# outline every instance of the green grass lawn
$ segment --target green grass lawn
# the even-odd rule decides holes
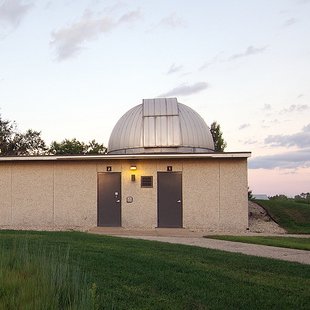
[[[310,251],[310,238],[285,237],[262,236],[240,236],[220,235],[210,235],[205,237],[207,238],[239,242],[256,244],[288,248],[304,250]]]
[[[29,242],[27,240],[16,239],[10,249],[2,248],[0,254],[0,309],[95,309],[96,303],[96,285],[90,287],[85,274],[78,266],[70,264],[69,259],[69,249],[65,251],[50,248],[48,251],[46,247],[42,242],[37,242],[35,247],[29,248]]]
[[[286,229],[288,233],[305,234],[310,234],[310,205],[303,203],[298,203],[293,201],[271,200],[256,200],[256,202],[265,208],[272,217],[282,228]]]
[[[2,253],[9,253],[15,251],[17,242],[26,242],[30,252],[37,253],[39,247],[45,246],[45,253],[61,253],[60,257],[66,257],[71,270],[80,270],[87,280],[88,290],[95,285],[96,289],[96,303],[99,309],[276,309],[309,309],[310,303],[310,266],[301,264],[243,255],[195,247],[148,241],[86,234],[75,232],[24,232],[2,231],[0,235],[0,246]],[[2,287],[0,294],[0,309],[9,309],[3,306],[4,295],[7,283],[1,283]],[[30,297],[28,304],[24,302],[20,308],[16,307],[11,309],[33,309]],[[12,292],[18,295],[19,289]],[[69,255],[66,254],[69,248]]]

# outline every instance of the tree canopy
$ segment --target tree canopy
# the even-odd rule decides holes
[[[108,151],[104,145],[93,140],[88,143],[81,142],[74,138],[72,139],[66,139],[61,142],[53,141],[48,148],[41,136],[41,132],[29,129],[24,133],[19,132],[17,128],[16,123],[2,118],[0,113],[0,156],[47,155],[85,155],[104,154]]]
[[[224,152],[225,147],[226,149],[227,144],[224,139],[223,136],[220,126],[215,120],[211,125],[211,129],[210,130],[213,138],[215,150],[217,152]]]
[[[297,202],[305,203],[309,203],[310,205],[310,192],[304,193],[304,192],[298,195],[295,195],[294,200]]]
[[[66,139],[59,143],[55,141],[52,142],[49,151],[50,154],[55,155],[88,155],[101,154],[105,154],[107,150],[103,145],[98,143],[94,140],[91,141],[87,144],[83,142],[78,141],[78,140],[74,138],[70,140]]]
[[[47,149],[46,145],[44,141],[41,137],[41,132],[29,129],[24,133],[19,132],[15,123],[8,120],[3,119],[0,114],[0,156],[8,156],[31,155],[42,155],[46,153]]]

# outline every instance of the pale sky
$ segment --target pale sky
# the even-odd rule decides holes
[[[198,112],[209,126],[215,119],[221,125],[224,137],[228,144],[227,151],[249,151],[253,154],[249,162],[249,185],[254,193],[293,195],[310,191],[310,0],[173,0],[135,0],[119,1],[83,0],[0,0],[0,113],[3,118],[16,121],[21,131],[31,128],[42,132],[42,136],[48,143],[74,137],[85,142],[95,139],[107,146],[110,134],[117,120],[130,108],[141,103],[143,98],[154,98],[160,96],[175,97]]]

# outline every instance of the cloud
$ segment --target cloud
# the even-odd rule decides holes
[[[209,61],[211,62],[206,62],[201,66],[197,69],[200,71],[203,71],[204,70],[212,65],[214,65],[216,62]]]
[[[163,18],[159,23],[158,26],[162,26],[171,28],[175,28],[182,27],[186,26],[186,22],[181,18],[176,15],[176,13],[173,13],[168,16]]]
[[[0,24],[2,24],[5,26],[13,27],[14,28],[18,26],[21,21],[28,12],[33,6],[32,2],[27,3],[23,3],[25,2],[21,0],[4,0],[0,5]]]
[[[250,126],[250,124],[246,123],[247,124],[243,124],[239,126],[239,130],[245,129],[246,128]]]
[[[266,111],[270,111],[271,109],[272,108],[270,104],[264,104],[263,110]]]
[[[117,24],[126,23],[132,23],[136,21],[141,18],[141,14],[140,10],[134,10],[136,11],[131,11],[126,14],[125,14],[119,19]]]
[[[267,48],[267,46],[261,47],[262,48],[257,48],[252,46],[248,46],[246,50],[242,53],[232,55],[229,59],[230,60],[234,60],[240,58],[251,56],[256,54],[263,53]]]
[[[287,108],[286,108],[279,112],[281,113],[285,113],[298,112],[302,112],[310,108],[309,107],[309,106],[305,104],[301,105],[302,104],[294,104],[292,105]]]
[[[307,126],[303,127],[302,131],[291,135],[271,135],[266,138],[265,141],[266,144],[270,144],[272,146],[284,146],[288,147],[295,146],[302,148],[305,148],[310,147],[310,122]],[[310,160],[310,152],[308,156]]]
[[[309,155],[310,153],[310,149],[303,149],[292,152],[288,152],[273,155],[261,156],[249,159],[249,169],[272,169],[276,168],[285,169],[292,169],[310,167],[310,159]]]
[[[200,71],[204,70],[209,67],[218,63],[221,63],[225,61],[222,57],[223,52],[221,52],[219,53],[209,61],[204,63],[198,70]]]
[[[246,52],[235,54],[229,57],[228,58],[223,56],[224,51],[223,53],[222,51],[219,53],[209,61],[206,62],[197,69],[200,71],[202,71],[214,65],[232,61],[239,58],[245,57],[264,52],[268,47],[269,46],[265,46],[260,48],[256,48],[252,46],[250,46],[244,51]]]
[[[100,35],[111,31],[122,24],[129,24],[134,22],[139,19],[141,15],[139,10],[129,12],[123,15],[117,20],[112,19],[108,16],[104,16],[97,19],[90,10],[86,10],[83,15],[81,19],[77,22],[56,31],[52,32],[52,39],[50,45],[56,48],[57,60],[61,61],[74,56],[81,50],[86,42],[96,39]]]
[[[306,4],[310,3],[310,0],[299,0],[299,3],[302,4]]]
[[[167,73],[168,74],[170,74],[175,73],[180,71],[183,67],[182,65],[178,65],[172,64],[169,69]]]
[[[210,60],[206,62],[201,66],[197,69],[200,71],[202,71],[214,65],[223,63],[227,62],[240,58],[245,57],[264,52],[268,47],[269,46],[265,46],[260,48],[256,48],[252,46],[248,46],[244,53],[235,54],[227,58],[228,57],[223,56],[224,52],[222,51]]]
[[[173,90],[167,91],[167,92],[160,95],[159,97],[179,96],[186,96],[194,94],[204,90],[208,87],[208,84],[204,82],[197,82],[197,83],[190,85],[184,85],[184,84],[172,89]]]
[[[243,144],[248,145],[256,144],[260,141],[257,140],[249,139],[245,140],[238,140],[238,142]]]
[[[284,27],[288,27],[298,22],[298,20],[294,18],[289,18],[291,19],[286,20],[283,25]]]

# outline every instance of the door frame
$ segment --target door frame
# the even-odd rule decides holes
[[[97,227],[122,227],[122,173],[117,171],[115,172],[97,172]],[[99,223],[99,175],[110,175],[113,174],[119,174],[120,178],[120,220],[119,218],[120,225],[118,226],[100,226]]]
[[[185,227],[183,225],[183,175],[182,171],[157,171],[157,228],[181,228]],[[181,175],[180,185],[181,191],[181,207],[180,205],[181,210],[180,219],[181,225],[177,227],[163,227],[159,226],[159,173],[168,174],[173,175],[171,174],[176,174]]]

